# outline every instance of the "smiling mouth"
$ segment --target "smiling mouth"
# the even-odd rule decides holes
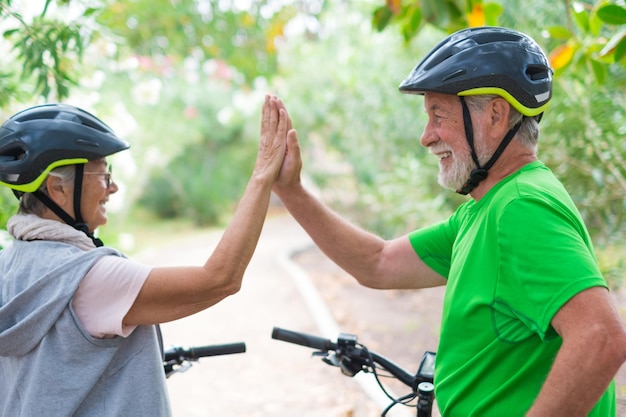
[[[452,156],[452,152],[450,151],[437,151],[435,152],[430,152],[434,155],[439,158],[440,161],[443,160]]]

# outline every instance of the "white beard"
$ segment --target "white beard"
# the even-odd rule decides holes
[[[449,148],[444,149],[451,152],[453,160],[450,168],[444,169],[440,166],[440,170],[438,176],[438,183],[445,188],[456,191],[462,188],[470,177],[471,171],[477,168],[471,156],[471,152],[469,146],[461,153],[452,153]],[[482,167],[488,161],[491,155],[487,151],[481,130],[475,133],[474,144],[478,159]]]

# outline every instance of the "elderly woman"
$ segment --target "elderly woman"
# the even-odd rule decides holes
[[[94,230],[107,222],[106,204],[110,195],[119,190],[107,167],[107,156],[130,147],[100,120],[81,109],[61,104],[37,106],[14,115],[0,127],[0,183],[11,188],[20,199],[19,213],[9,220],[8,230],[15,240],[0,256],[0,415],[101,416],[170,416],[157,324],[185,317],[207,308],[239,290],[244,272],[256,247],[268,207],[272,186],[278,174],[285,152],[285,137],[289,128],[282,104],[278,98],[267,96],[263,105],[259,149],[253,173],[234,215],[221,240],[203,266],[151,267],[131,261],[93,236]]]

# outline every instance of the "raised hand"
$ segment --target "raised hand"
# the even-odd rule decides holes
[[[275,182],[273,190],[278,194],[293,185],[300,184],[300,177],[302,166],[302,161],[301,152],[297,132],[293,127],[291,119],[283,102],[278,98],[277,105],[279,110],[280,118],[284,119],[287,127],[285,155],[282,164],[278,177]]]
[[[291,123],[282,103],[278,97],[266,95],[262,110],[260,140],[257,158],[254,169],[255,176],[269,179],[273,181],[277,178],[284,158],[286,153],[286,140],[287,132]]]

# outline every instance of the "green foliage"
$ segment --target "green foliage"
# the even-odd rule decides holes
[[[219,224],[225,212],[229,211],[241,195],[252,171],[256,150],[256,138],[246,134],[242,124],[254,122],[241,120],[231,124],[224,125],[216,119],[219,109],[200,109],[204,119],[200,141],[183,147],[180,153],[163,167],[155,170],[143,192],[138,204],[163,218],[186,218],[192,220],[196,225],[205,226]]]
[[[233,204],[241,195],[251,173],[256,148],[239,136],[240,132],[231,132],[235,135],[224,144],[220,138],[207,137],[206,142],[188,147],[181,155],[169,163],[166,169],[159,170],[151,179],[142,198],[139,203],[162,218],[186,218],[192,220],[197,226],[208,226],[220,224],[225,212],[230,212]]]
[[[71,86],[75,86],[79,66],[84,52],[84,48],[94,34],[91,22],[96,9],[85,6],[83,1],[58,1],[46,0],[42,10],[38,15],[26,16],[21,10],[14,8],[11,1],[3,0],[0,4],[0,21],[5,29],[2,33],[4,40],[10,42],[16,61],[7,65],[0,75],[0,107],[6,107],[14,99],[25,99],[27,92],[48,99],[52,97],[61,100],[68,98]],[[77,14],[75,20],[68,20],[71,3],[74,8],[82,9],[82,13]],[[57,6],[54,14],[50,11],[53,4]],[[15,64],[22,64],[20,68]],[[27,84],[27,88],[20,84]]]
[[[577,62],[576,72],[582,68],[591,67],[600,85],[605,81],[607,65],[614,63],[626,64],[626,7],[622,1],[599,0],[593,3],[587,1],[537,2],[531,7],[527,7],[527,1],[519,0],[509,0],[505,2],[506,8],[497,3],[478,0],[448,0],[441,2],[424,0],[412,2],[387,1],[373,11],[373,24],[376,29],[383,30],[391,24],[397,25],[407,42],[414,37],[428,24],[450,33],[465,27],[500,24],[499,17],[511,27],[522,28],[537,40],[542,30],[551,35],[554,42],[550,42],[552,63],[558,74],[564,67]],[[563,16],[568,17],[567,21],[563,22]],[[524,14],[518,13],[523,9]]]
[[[56,88],[56,96],[60,99],[66,98],[69,93],[69,85],[76,84],[74,77],[71,73],[72,67],[68,62],[73,53],[80,57],[83,52],[82,38],[77,27],[73,26],[67,26],[63,23],[47,21],[41,18],[36,18],[26,31],[17,29],[3,32],[6,38],[16,38],[15,49],[19,50],[18,58],[24,62],[23,71],[24,75],[34,74],[36,81],[34,92],[44,97],[49,97],[53,88],[49,80],[53,79],[53,84]]]
[[[544,121],[541,150],[545,160],[557,173],[573,197],[597,241],[602,242],[613,242],[621,240],[626,227],[626,220],[624,216],[626,185],[626,150],[623,139],[626,120],[623,110],[625,98],[623,87],[626,75],[620,72],[611,75],[604,86],[595,85],[593,74],[558,79],[555,85],[553,103],[546,113]]]
[[[17,212],[18,201],[10,190],[4,187],[0,194],[0,224],[5,225],[9,217]]]
[[[2,249],[6,243],[10,242],[9,241],[8,237],[3,229],[4,229],[7,222],[10,217],[17,212],[18,201],[10,190],[7,188],[1,187],[3,188],[0,192],[0,249]]]
[[[236,2],[199,2],[195,0],[181,0],[174,2],[167,0],[139,0],[131,1],[111,1],[99,18],[99,22],[125,41],[130,48],[138,55],[157,57],[167,57],[177,62],[189,56],[204,59],[217,59],[229,62],[248,83],[258,76],[267,76],[276,72],[276,40],[283,32],[284,27],[291,18],[296,15],[295,3],[275,8],[276,3],[260,0],[252,0],[245,9],[237,7]]]
[[[215,223],[240,195],[250,174],[257,141],[257,128],[251,134],[249,127],[258,128],[258,120],[249,121],[252,114],[257,115],[261,105],[255,84],[264,85],[262,75],[275,73],[276,67],[276,43],[289,20],[299,11],[294,8],[300,4],[282,6],[270,1],[252,1],[246,9],[239,8],[236,2],[203,2],[185,0],[175,2],[137,0],[132,2],[114,1],[101,13],[98,21],[127,42],[118,52],[122,55],[130,54],[130,60],[138,65],[129,72],[124,68],[114,68],[103,100],[113,106],[121,101],[139,128],[132,132],[133,159],[140,170],[132,179],[135,191],[129,190],[127,197],[161,216],[189,216],[197,224],[206,225]]]
[[[623,241],[613,244],[603,245],[596,248],[597,257],[600,270],[610,286],[611,290],[615,290],[619,288],[623,288],[624,282],[624,276],[626,276],[626,258],[623,254]],[[623,391],[621,394],[624,395]]]
[[[423,29],[428,25],[442,29],[450,33],[469,26],[495,25],[498,17],[503,11],[503,7],[496,3],[479,0],[424,0],[410,2],[388,1],[374,10],[372,18],[373,25],[378,31],[382,31],[391,24],[397,25],[407,43],[415,37]]]
[[[369,25],[364,25],[361,11],[335,4],[322,18],[323,27],[318,38],[291,36],[281,50],[281,78],[274,81],[279,93],[284,99],[300,136],[304,154],[304,169],[314,180],[325,200],[349,214],[353,220],[385,236],[395,235],[440,218],[451,211],[459,201],[454,193],[443,190],[437,183],[437,160],[420,145],[419,140],[426,120],[421,97],[400,94],[397,87],[422,55],[440,39],[442,33],[426,30],[410,53],[402,46],[402,40],[391,32],[375,33]]]
[[[146,210],[163,218],[186,217],[201,226],[217,224],[222,215],[239,197],[252,171],[258,138],[258,119],[263,93],[252,90],[244,90],[226,75],[231,72],[223,62],[212,60],[198,62],[185,68],[172,67],[164,71],[154,62],[143,58],[145,70],[130,73],[121,69],[115,75],[111,74],[102,89],[106,93],[101,98],[102,104],[108,107],[121,105],[131,117],[135,128],[125,133],[131,144],[131,151],[136,170],[125,169],[124,163],[114,169],[122,182],[131,182],[133,187],[126,190],[127,208],[136,202]],[[111,123],[115,129],[117,121],[113,119]]]

